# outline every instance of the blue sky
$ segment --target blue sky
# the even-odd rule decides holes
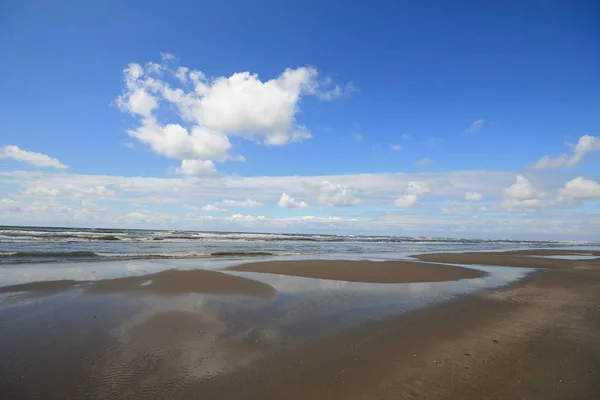
[[[170,1],[165,2],[3,2],[0,12],[0,88],[0,117],[4,124],[0,138],[0,223],[167,228],[407,234],[446,236],[599,238],[600,90],[599,5],[591,1],[465,1],[325,2]],[[177,134],[164,127],[180,127]]]

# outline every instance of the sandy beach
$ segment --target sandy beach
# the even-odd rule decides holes
[[[355,282],[386,283],[431,282],[451,281],[461,279],[483,278],[487,273],[481,271],[467,268],[440,264],[414,262],[408,261],[384,261],[380,262],[364,261],[318,260],[309,260],[307,261],[276,261],[244,264],[230,268],[230,270],[295,276],[313,278]]]
[[[90,293],[128,293],[173,294],[199,293],[229,295],[240,295],[262,297],[268,297],[274,295],[274,289],[268,285],[252,280],[215,271],[203,270],[167,270],[167,271],[146,275],[94,281],[85,281],[65,280],[36,282],[0,287],[0,293],[11,293],[26,292],[30,294],[42,294],[55,293],[77,287]]]
[[[426,262],[301,261],[249,263],[234,267],[229,271],[169,271],[134,277],[96,281],[39,282],[0,288],[4,296],[0,313],[0,397],[8,399],[57,399],[61,398],[144,399],[176,398],[231,399],[594,399],[600,396],[600,274],[599,252],[579,250],[509,251],[505,252],[428,254],[415,257]],[[433,299],[446,282],[483,282],[491,275],[475,268],[479,265],[534,268],[532,273],[505,286],[471,291],[400,312],[391,307],[395,297],[373,302],[378,289],[405,293],[407,299],[424,294],[413,290],[430,290]],[[280,294],[277,286],[266,283],[265,279],[280,274],[288,286],[313,281],[324,285],[317,292]],[[377,285],[367,297],[360,285]],[[474,267],[447,266],[443,263],[470,265]]]
[[[436,253],[426,254],[415,256],[420,260],[428,262],[435,262],[474,265],[488,265],[533,268],[556,269],[584,269],[588,266],[592,268],[599,266],[596,257],[600,257],[600,252],[591,250],[580,251],[570,250],[561,251],[559,250],[521,250],[519,251],[500,252],[448,253]],[[590,257],[590,259],[576,259],[578,257]],[[565,258],[549,258],[552,257],[561,257]]]

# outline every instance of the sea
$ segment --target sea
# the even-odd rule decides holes
[[[414,254],[430,252],[475,251],[501,250],[535,248],[598,248],[600,243],[587,241],[560,241],[508,240],[432,237],[306,234],[190,231],[174,230],[106,229],[47,227],[0,226],[0,266],[10,264],[93,262],[99,261],[173,259],[209,259],[293,256],[316,257],[346,256],[351,258],[364,254],[375,254],[392,256],[396,254]]]

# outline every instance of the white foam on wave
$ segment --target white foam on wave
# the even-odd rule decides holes
[[[143,252],[145,253],[126,253],[128,252],[120,253],[98,252],[93,252],[99,257],[104,257],[127,258],[186,258],[203,257],[208,256],[212,253],[204,252],[183,252],[161,253]]]

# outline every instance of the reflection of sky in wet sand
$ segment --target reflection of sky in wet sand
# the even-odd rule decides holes
[[[132,260],[93,262],[14,264],[1,265],[0,286],[39,281],[58,280],[77,280],[81,281],[120,278],[121,277],[145,275],[171,269],[197,269],[220,270],[244,263],[278,260],[310,260],[316,258],[313,256],[287,256],[283,257],[267,257],[239,258],[152,260]],[[347,254],[334,254],[317,257],[321,259],[342,260],[361,260],[380,261],[406,259],[411,255],[407,253],[387,253],[383,254],[363,254],[359,255]]]
[[[478,267],[491,273],[485,278],[451,282],[382,284],[347,282],[241,272],[234,273],[272,285],[279,293],[271,300],[251,299],[239,296],[223,296],[192,294],[165,297],[143,296],[137,298],[141,305],[140,312],[120,325],[114,332],[121,344],[109,361],[108,370],[123,369],[129,371],[132,365],[138,365],[144,354],[164,354],[165,359],[159,375],[165,379],[171,379],[173,374],[180,374],[183,369],[191,379],[227,372],[246,366],[254,360],[325,332],[389,315],[401,313],[449,299],[457,295],[471,293],[479,289],[496,287],[523,277],[528,270],[518,268]],[[120,376],[111,372],[110,377]]]
[[[315,256],[306,255],[306,256],[257,257],[247,258],[206,258],[162,260],[129,260],[94,262],[52,263],[35,263],[9,264],[1,266],[0,282],[1,286],[38,281],[59,280],[67,279],[72,280],[93,280],[108,279],[149,274],[171,269],[197,269],[220,270],[244,263],[278,260],[308,260],[315,259]],[[363,254],[359,255],[347,254],[335,254],[318,256],[319,259],[345,260],[366,260],[379,261],[405,259],[409,255],[405,253],[386,253],[385,255],[377,254]]]
[[[566,260],[593,260],[599,258],[599,257],[594,255],[588,254],[574,254],[572,255],[552,255],[536,256],[532,256],[530,257],[543,258],[561,259]]]
[[[487,271],[488,277],[449,282],[382,284],[338,281],[245,272],[227,272],[272,285],[278,292],[272,299],[257,299],[239,296],[210,295],[197,293],[162,296],[151,294],[122,295],[80,294],[83,308],[87,298],[93,298],[96,305],[105,299],[106,312],[124,307],[137,310],[112,328],[111,335],[117,343],[94,368],[106,386],[116,388],[125,387],[133,382],[148,381],[148,385],[160,385],[175,379],[194,379],[224,373],[248,366],[251,362],[268,354],[282,351],[300,340],[306,340],[329,331],[394,314],[402,313],[486,288],[498,287],[523,277],[529,270],[520,268],[468,266]],[[140,261],[23,265],[11,267],[2,279],[11,283],[57,279],[92,280],[146,274],[174,268],[189,269],[197,268],[222,269],[239,263],[239,260],[204,261],[180,260],[176,261]],[[45,300],[36,300],[35,305],[22,303],[21,307],[38,307],[46,301],[52,301],[52,296]],[[6,303],[0,298],[0,307]]]
[[[48,263],[3,265],[1,270],[0,279],[0,285],[4,286],[8,285],[39,281],[58,280],[76,280],[81,281],[107,279],[144,275],[162,271],[168,269],[174,268],[157,261],[137,260],[129,261],[101,262],[59,263]]]
[[[475,266],[470,267],[487,271],[489,275],[483,278],[444,282],[409,283],[389,284],[349,282],[297,277],[283,275],[236,272],[237,275],[260,281],[275,287],[278,293],[273,302],[288,311],[282,321],[284,325],[288,323],[297,325],[299,322],[328,316],[335,319],[337,325],[343,326],[347,323],[357,323],[365,319],[377,318],[385,315],[404,312],[449,299],[457,295],[472,293],[477,290],[501,286],[523,277],[530,270],[519,268]]]

